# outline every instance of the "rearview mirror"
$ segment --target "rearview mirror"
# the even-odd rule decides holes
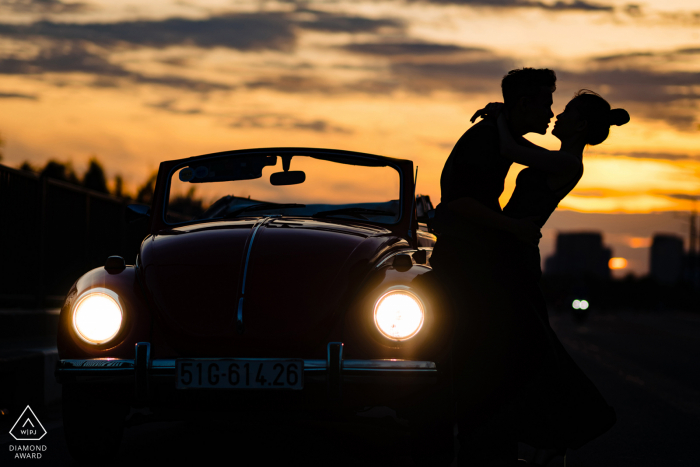
[[[289,171],[285,172],[279,172],[271,174],[270,179],[270,183],[275,186],[288,185],[293,185],[303,183],[305,180],[305,172],[301,171]]]
[[[132,224],[140,220],[144,220],[150,218],[150,207],[145,205],[137,204],[131,204],[126,207],[125,216],[126,220],[128,224]]]

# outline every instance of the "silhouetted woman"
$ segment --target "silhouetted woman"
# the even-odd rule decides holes
[[[528,356],[528,350],[545,348],[544,353],[532,350],[532,358],[541,358],[544,363],[527,385],[518,389],[516,397],[518,440],[545,451],[545,457],[551,457],[556,453],[563,454],[567,448],[578,448],[607,431],[615,422],[615,415],[593,384],[570,357],[550,327],[546,306],[539,287],[541,274],[539,249],[537,245],[513,240],[510,244],[503,246],[503,258],[512,265],[503,276],[503,285],[529,305],[522,307],[523,316],[519,316],[523,330],[541,341],[523,349]],[[561,200],[577,185],[583,173],[583,153],[586,146],[600,144],[608,137],[611,125],[619,126],[629,122],[629,114],[623,109],[613,109],[600,95],[588,90],[580,90],[557,118],[552,132],[561,142],[561,150],[555,151],[518,145],[509,132],[506,115],[502,112],[498,118],[501,153],[511,160],[528,167],[518,175],[513,195],[503,210],[503,214],[515,219],[529,218],[542,228]],[[494,114],[500,111],[502,104],[490,104],[476,115]],[[549,459],[539,459],[544,465]],[[548,345],[542,347],[543,338]]]

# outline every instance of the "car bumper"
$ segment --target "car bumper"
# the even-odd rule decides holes
[[[343,343],[328,343],[327,359],[304,359],[304,391],[326,392],[326,398],[332,401],[343,399],[349,388],[356,388],[351,392],[364,394],[367,403],[371,402],[371,395],[398,389],[400,393],[420,391],[438,383],[438,370],[435,362],[393,359],[342,359]],[[62,359],[57,362],[55,374],[58,382],[64,384],[115,384],[133,386],[135,400],[145,402],[153,399],[154,388],[158,387],[181,393],[184,390],[176,390],[176,359],[150,359],[150,344],[140,342],[136,346],[135,359],[100,358],[90,359]],[[205,388],[194,391],[207,391]]]

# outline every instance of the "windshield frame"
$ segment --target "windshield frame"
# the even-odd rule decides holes
[[[310,157],[323,160],[342,165],[349,163],[334,160],[334,158],[350,161],[357,159],[358,163],[363,160],[375,163],[366,165],[359,163],[354,165],[370,167],[385,166],[396,170],[399,176],[399,199],[398,216],[393,223],[385,223],[356,218],[332,217],[317,219],[310,216],[303,216],[285,215],[285,217],[297,217],[307,219],[330,221],[343,221],[368,223],[377,226],[381,226],[394,230],[404,219],[404,199],[405,177],[401,166],[396,159],[363,153],[347,151],[310,148],[263,148],[256,149],[229,151],[200,156],[174,161],[166,177],[166,184],[162,192],[162,209],[159,209],[160,215],[160,223],[169,228],[209,222],[231,221],[253,217],[263,217],[268,214],[256,214],[253,210],[250,215],[242,215],[238,217],[227,219],[221,217],[202,219],[196,219],[174,223],[166,220],[167,211],[170,198],[171,181],[176,171],[187,165],[197,162],[226,157],[243,157],[262,154],[277,155],[290,154],[296,156]],[[381,161],[381,165],[376,163]]]

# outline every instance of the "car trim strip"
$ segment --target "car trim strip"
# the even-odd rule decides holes
[[[245,288],[249,264],[250,257],[255,237],[259,229],[274,218],[273,216],[267,216],[254,224],[253,231],[251,235],[247,250],[243,271],[241,286],[241,295],[238,301],[236,316],[236,326],[239,334],[243,333],[244,329],[243,319],[243,315],[245,300]]]
[[[250,256],[252,249],[254,240],[259,228],[272,219],[271,217],[265,217],[255,224],[246,255],[246,259],[245,261],[242,281],[241,292],[242,297],[245,293],[245,287]]]
[[[397,255],[402,254],[406,254],[411,255],[419,250],[415,249],[405,249],[403,250],[397,251],[392,253],[388,255],[378,263],[375,267],[375,270],[379,268],[390,259]]]

